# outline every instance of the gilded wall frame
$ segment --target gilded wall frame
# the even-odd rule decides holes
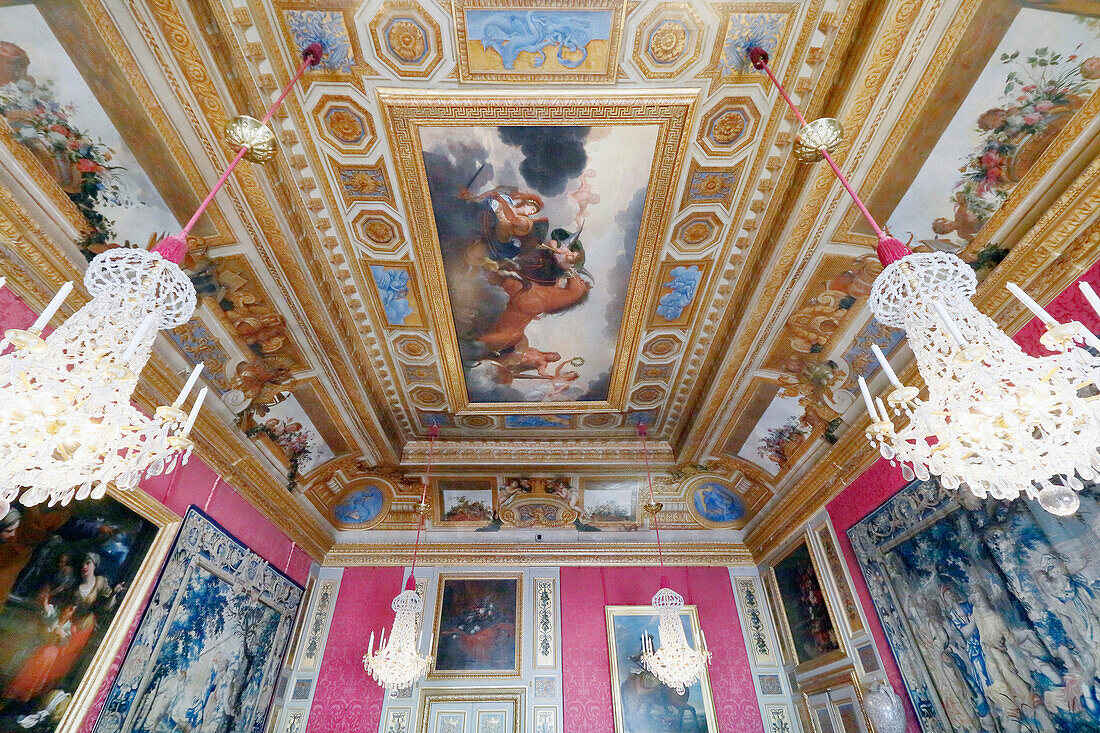
[[[147,596],[158,578],[162,564],[174,540],[182,520],[179,516],[139,489],[120,491],[112,485],[106,494],[156,526],[158,530],[118,611],[113,619],[82,680],[55,729],[55,733],[74,733],[80,729],[111,667],[146,601]]]
[[[808,534],[802,536],[781,554],[770,560],[766,575],[769,593],[773,602],[773,610],[784,641],[784,652],[795,666],[797,673],[810,672],[846,658],[848,654],[837,611],[834,607],[827,584],[822,581],[823,572]],[[806,549],[810,560],[810,564],[817,581],[838,648],[805,660],[800,658],[792,629],[788,617],[786,606],[774,568],[802,547]]]
[[[443,573],[439,575],[436,597],[436,606],[432,634],[431,655],[436,661],[428,675],[428,679],[474,679],[515,678],[521,675],[523,667],[523,608],[525,599],[523,587],[523,573],[475,573]],[[468,581],[491,580],[514,581],[515,585],[514,646],[514,654],[511,667],[504,669],[451,669],[441,670],[437,668],[440,652],[440,641],[441,623],[443,619],[445,590],[448,582]]]
[[[543,94],[451,94],[380,88],[378,98],[405,205],[425,302],[438,338],[444,383],[449,405],[456,414],[489,413],[534,413],[619,412],[625,409],[629,385],[649,307],[659,262],[657,257],[674,208],[673,196],[690,140],[689,132],[695,115],[697,91],[673,90],[627,94],[578,94],[548,98]],[[444,261],[425,170],[421,132],[423,128],[513,126],[582,126],[612,129],[625,127],[656,126],[656,141],[637,242],[633,254],[633,269],[627,288],[622,321],[616,341],[606,400],[556,401],[472,402],[469,397],[444,268]]]
[[[652,606],[605,606],[611,678],[614,726],[615,733],[629,733],[633,726],[626,720],[622,700],[622,686],[626,681],[620,673],[619,662],[621,658],[631,658],[632,648],[618,649],[616,621],[631,617],[643,617],[651,619],[642,626],[643,632],[653,637],[656,645],[658,641],[657,627],[658,615]],[[687,687],[689,705],[691,700],[691,691],[698,686],[707,730],[718,731],[712,691],[709,680],[709,674],[705,668],[699,680]],[[701,645],[701,630],[696,605],[685,605],[681,611],[681,617],[690,623],[689,643],[697,650]],[[637,643],[640,651],[640,641],[638,637],[632,637]]]
[[[520,733],[525,729],[526,701],[526,688],[500,687],[478,689],[480,688],[436,688],[422,689],[420,695],[416,728],[417,733],[429,733],[428,727],[434,707],[446,704],[499,704],[509,709],[512,713],[513,725],[509,733]]]

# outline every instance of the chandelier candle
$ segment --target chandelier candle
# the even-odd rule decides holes
[[[865,434],[886,460],[901,461],[907,479],[936,477],[948,489],[966,488],[976,496],[1010,501],[1024,494],[1055,515],[1075,513],[1085,481],[1100,481],[1100,410],[1095,395],[1100,362],[1084,345],[1100,346],[1100,341],[1077,321],[1061,324],[1013,282],[1006,288],[1047,326],[1040,341],[1053,355],[1030,357],[970,301],[978,286],[973,268],[948,252],[913,252],[879,226],[831,156],[843,140],[841,124],[829,118],[808,124],[768,66],[768,53],[755,47],[747,53],[753,66],[767,74],[802,125],[795,142],[795,155],[805,162],[826,161],[878,238],[876,250],[884,269],[873,282],[868,304],[877,321],[887,326],[904,329],[928,393],[920,400],[918,388],[901,384],[877,345],[873,352],[893,388],[884,401],[873,398],[862,376],[857,380],[872,423]],[[1100,300],[1085,282],[1080,287],[1088,302],[1100,313]],[[887,406],[905,425],[896,428]]]

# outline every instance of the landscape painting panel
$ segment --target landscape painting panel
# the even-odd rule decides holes
[[[520,597],[521,581],[519,576],[499,577],[464,577],[442,576],[434,648],[435,660],[434,673],[449,672],[513,675],[519,673]]]
[[[708,674],[704,671],[701,680],[687,687],[682,695],[660,682],[639,664],[643,637],[651,638],[655,647],[659,645],[658,616],[650,606],[606,606],[612,676],[613,707],[616,733],[717,733],[718,729],[715,719]],[[698,621],[693,606],[687,606],[680,612],[686,638],[693,647],[698,648],[700,638]]]
[[[6,733],[18,731],[53,732],[88,670],[88,666],[100,646],[158,532],[157,526],[110,497],[51,508],[40,506],[11,508],[0,520],[0,643],[0,731]]]
[[[1023,7],[1014,20],[889,219],[889,228],[897,234],[912,233],[925,248],[959,251],[972,241],[1080,108],[1097,89],[1100,76],[1100,25],[1095,18]]]
[[[993,730],[1087,731],[1100,729],[1100,677],[1097,673],[1100,642],[1100,490],[1093,484],[1080,491],[1081,507],[1073,516],[1056,517],[1030,501],[981,500],[942,488],[935,480],[912,482],[848,531],[853,547],[920,722],[925,730],[949,729],[964,733]]]
[[[588,126],[551,126],[421,127],[420,134],[433,215],[439,239],[468,398],[472,403],[606,401],[658,132],[658,125]]]
[[[591,521],[602,522],[635,522],[637,518],[636,506],[637,502],[638,482],[629,480],[589,480],[584,483],[583,504],[585,517]]]
[[[803,664],[840,649],[838,639],[819,580],[807,544],[803,541],[797,548],[779,562],[773,568],[781,599],[784,613],[790,630],[798,664]]]
[[[303,589],[235,539],[193,506],[189,511],[117,677],[96,722],[96,733],[118,732],[217,731],[228,733],[259,733],[263,727]]]
[[[40,11],[32,4],[0,4],[0,114],[13,130],[16,141],[28,148],[81,212],[93,231],[81,244],[89,255],[108,243],[126,240],[144,247],[152,234],[175,231],[179,225],[162,198]]]

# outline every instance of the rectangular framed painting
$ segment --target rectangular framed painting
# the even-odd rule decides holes
[[[193,506],[187,511],[178,537],[95,724],[95,733],[174,731],[223,731],[227,733],[258,733],[262,731],[304,590]]]
[[[923,730],[1031,730],[1063,733],[1100,728],[1095,671],[1100,630],[1100,488],[1093,483],[1080,492],[1080,510],[1068,517],[1053,516],[1031,501],[978,500],[930,481],[913,481],[847,531],[918,719]]]
[[[593,479],[587,478],[582,480],[582,489],[584,516],[586,522],[598,525],[632,525],[638,523],[637,509],[639,483],[634,480],[610,479]]]
[[[640,660],[643,638],[650,637],[658,645],[658,616],[651,606],[605,606],[611,671],[613,714],[616,733],[719,733],[708,673],[704,670],[701,679],[687,688],[681,696],[641,667]],[[700,645],[700,627],[696,607],[688,604],[680,613],[686,637],[695,649]]]
[[[823,589],[818,571],[807,543],[805,538],[773,565],[769,572],[773,575],[779,603],[782,607],[784,626],[788,635],[789,647],[800,670],[816,668],[843,656],[843,652],[828,601]]]
[[[612,83],[616,80],[623,19],[626,5],[623,0],[483,0],[451,0],[457,39],[459,76],[462,81],[497,83]]]
[[[658,264],[657,253],[670,216],[673,189],[683,163],[696,94],[676,90],[625,95],[572,94],[560,97],[479,94],[475,96],[380,90],[379,97],[409,217],[418,262],[423,263],[425,293],[434,321],[440,325],[440,348],[449,403],[459,413],[476,412],[550,414],[622,409]]]
[[[456,528],[480,528],[492,521],[495,513],[495,479],[441,478],[437,482],[438,499],[435,503],[436,522],[441,526]]]
[[[522,647],[521,640],[522,618],[522,574],[479,573],[475,574],[440,574],[432,652],[435,662],[429,678],[480,677],[512,677],[520,675]]]
[[[142,491],[112,493],[102,499],[74,502],[65,507],[13,506],[0,519],[0,662],[0,732],[34,731],[39,733],[76,730],[119,649],[178,527],[178,517],[149,499]]]

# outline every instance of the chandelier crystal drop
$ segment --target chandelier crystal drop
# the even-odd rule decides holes
[[[677,694],[683,694],[686,688],[698,681],[713,656],[706,646],[705,635],[700,640],[699,649],[694,649],[688,644],[681,616],[684,601],[683,596],[664,586],[653,597],[652,604],[658,613],[659,648],[654,649],[652,636],[645,634],[642,639],[643,649],[640,659],[642,666],[664,684],[674,689]]]
[[[171,471],[188,458],[194,445],[187,436],[202,398],[197,399],[190,417],[179,408],[186,393],[172,407],[162,407],[150,418],[130,404],[137,378],[149,357],[157,331],[187,322],[196,306],[194,286],[178,266],[152,251],[118,248],[97,255],[85,272],[84,285],[92,299],[44,339],[40,334],[72,287],[64,287],[29,330],[9,329],[0,343],[0,509],[5,510],[16,497],[27,507],[47,500],[52,504],[102,496],[112,481],[121,489],[133,488],[141,477]]]
[[[706,646],[705,635],[700,628],[701,642],[697,650],[688,644],[681,616],[685,598],[668,587],[669,582],[663,574],[660,579],[661,589],[653,596],[652,605],[658,614],[659,647],[654,649],[652,635],[644,633],[641,640],[642,645],[641,666],[660,681],[680,695],[703,674],[712,657]],[[641,508],[651,515],[656,536],[660,565],[664,568],[663,553],[659,530],[658,515],[664,506],[655,500],[651,471],[649,466],[647,441],[648,427],[645,423],[638,423],[637,431],[642,440],[642,452],[646,468],[649,499]]]
[[[434,443],[439,431],[437,426],[432,426],[428,432],[430,443],[425,478],[422,484],[421,498],[416,510],[420,516],[413,551],[411,567],[405,589],[390,603],[395,615],[391,635],[387,641],[384,630],[379,639],[379,648],[374,650],[374,633],[371,634],[367,652],[363,658],[364,668],[377,683],[388,689],[400,690],[407,689],[427,674],[434,660],[434,656],[421,654],[418,650],[418,625],[424,601],[416,590],[414,576],[420,536],[430,507],[427,501],[427,488],[430,482]]]
[[[970,301],[978,286],[974,270],[956,255],[940,251],[915,253],[880,227],[830,155],[841,140],[816,134],[818,128],[840,131],[836,120],[807,122],[768,66],[768,54],[758,47],[747,51],[751,64],[768,75],[801,124],[796,146],[805,162],[826,161],[878,237],[877,254],[884,268],[874,281],[868,303],[873,314],[883,324],[905,330],[928,395],[922,399],[918,388],[902,384],[877,344],[872,350],[893,387],[884,400],[872,396],[862,376],[858,381],[872,424],[865,434],[886,460],[900,462],[907,479],[936,477],[950,490],[964,486],[977,497],[1012,500],[1024,494],[1055,515],[1074,514],[1085,482],[1100,481],[1100,419],[1097,383],[1100,372],[1100,341],[1079,322],[1060,324],[1012,282],[1007,288],[1047,326],[1040,342],[1053,354],[1032,358]],[[1079,285],[1092,307],[1100,314],[1100,301],[1084,281]]]

